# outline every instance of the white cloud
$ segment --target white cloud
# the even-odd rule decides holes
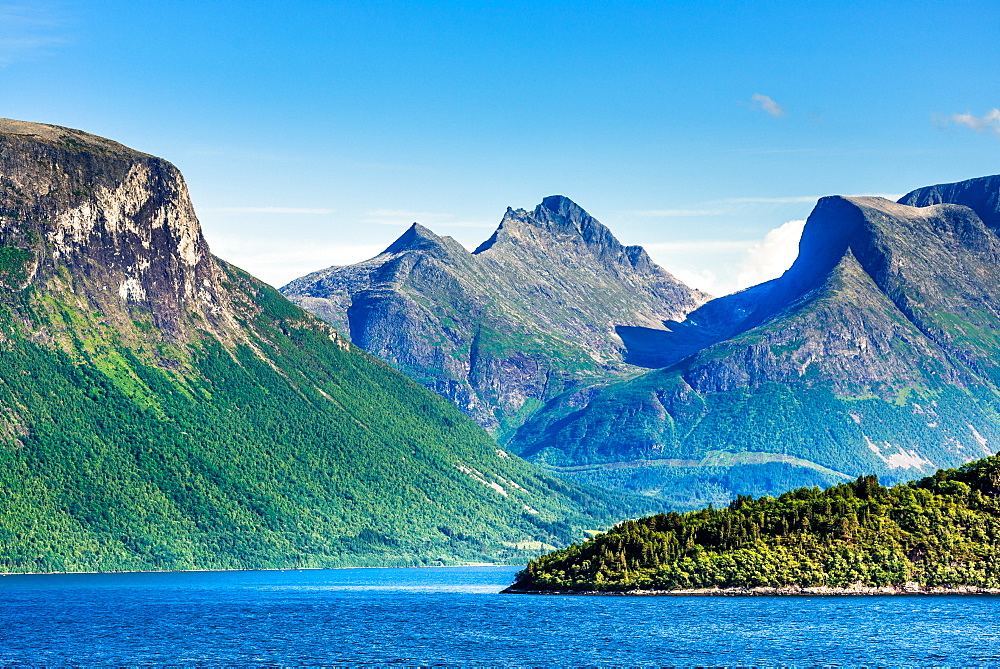
[[[226,213],[261,214],[282,214],[305,215],[325,215],[334,213],[334,209],[317,208],[275,207],[255,207],[246,206],[242,207],[203,207],[200,211]]]
[[[798,246],[805,220],[791,220],[769,231],[760,240],[695,240],[653,243],[643,245],[657,261],[675,276],[691,287],[697,288],[716,296],[722,296],[778,277],[791,266],[797,256]]]
[[[778,118],[782,118],[787,115],[784,107],[776,102],[770,97],[766,95],[756,93],[751,96],[750,105],[751,108],[761,110],[773,117]]]
[[[688,286],[705,292],[713,296],[720,296],[729,292],[726,287],[720,284],[717,276],[712,270],[706,269],[701,270],[679,269],[669,270],[673,275]]]
[[[740,290],[778,277],[791,266],[797,256],[799,243],[806,220],[791,220],[768,232],[762,240],[748,248],[740,264],[736,279],[736,289]]]
[[[994,108],[982,116],[974,116],[970,113],[960,114],[953,114],[946,120],[958,125],[966,127],[978,132],[989,132],[1000,137],[1000,109]]]

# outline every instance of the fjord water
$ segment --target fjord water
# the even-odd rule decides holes
[[[0,577],[0,664],[189,664],[304,665],[359,664],[451,665],[824,664],[994,665],[1000,662],[1000,597],[754,597],[618,597],[499,595],[499,591],[513,580],[515,567],[463,567],[457,568],[312,570],[291,571],[20,575]]]

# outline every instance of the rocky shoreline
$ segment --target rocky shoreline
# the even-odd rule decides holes
[[[639,596],[850,596],[946,595],[1000,595],[1000,588],[987,588],[970,585],[948,586],[927,586],[912,582],[907,582],[902,585],[878,586],[867,586],[859,583],[846,587],[814,586],[797,586],[793,585],[777,587],[758,586],[754,587],[699,588],[668,590],[588,591],[547,591],[525,590],[509,587],[500,594],[569,595]]]

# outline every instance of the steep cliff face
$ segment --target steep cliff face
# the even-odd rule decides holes
[[[832,472],[852,476],[871,471],[890,478],[907,479],[940,466],[953,466],[994,450],[1000,435],[997,419],[1000,340],[1000,240],[971,207],[945,203],[917,208],[877,198],[822,198],[807,222],[796,262],[781,278],[708,303],[666,330],[633,329],[623,336],[627,344],[640,343],[631,356],[659,369],[634,380],[564,395],[551,402],[518,432],[511,445],[527,458],[561,467],[590,467],[589,481],[601,480],[593,468],[646,461],[709,465],[722,460],[737,464],[781,463],[815,476],[815,482],[831,482]],[[665,480],[692,474],[679,465],[657,480],[648,467],[634,475],[650,488],[669,488]],[[727,473],[730,494],[760,473],[749,469],[746,481]],[[940,201],[943,186],[926,190]]]
[[[669,330],[642,331],[643,353],[646,365],[656,368],[668,367],[697,352],[740,335],[774,319],[803,300],[810,304],[829,293],[831,280],[837,284],[834,295],[854,294],[854,301],[841,299],[826,317],[843,322],[849,330],[841,338],[861,356],[857,363],[830,372],[830,378],[842,383],[873,382],[877,376],[890,382],[914,360],[868,341],[864,323],[886,324],[886,315],[905,319],[911,328],[932,339],[937,346],[952,347],[962,335],[941,321],[941,312],[960,314],[976,321],[980,302],[986,310],[985,319],[992,320],[996,314],[993,264],[997,256],[996,236],[968,208],[949,205],[916,209],[877,198],[830,198],[819,201],[804,231],[797,260],[782,277],[735,294],[714,300],[689,315],[684,323],[668,325]],[[836,355],[814,355],[809,364],[835,365]],[[878,313],[874,320],[863,320],[857,312],[862,309]],[[790,356],[789,365],[802,364],[803,356]],[[771,373],[776,379],[788,376],[789,370]],[[719,386],[727,386],[724,374]],[[901,336],[897,331],[886,336]]]
[[[153,327],[152,336],[171,342],[188,340],[196,329],[207,329],[219,337],[228,337],[236,325],[226,292],[220,288],[221,274],[203,237],[180,173],[166,161],[141,153],[111,141],[68,128],[5,120],[0,122],[0,242],[7,251],[5,274],[8,287],[36,286],[62,293],[73,293],[87,308],[104,315],[108,325],[127,339],[150,337],[150,332],[138,333],[128,313],[142,314]]]
[[[624,247],[606,227],[564,196],[548,197],[532,211],[508,209],[497,231],[471,254],[450,237],[440,237],[416,223],[381,255],[358,265],[329,268],[295,280],[281,290],[288,298],[348,333],[355,344],[390,362],[393,366],[452,401],[481,424],[503,434],[519,424],[539,403],[577,385],[636,374],[636,370],[621,361],[622,343],[615,331],[615,325],[662,327],[663,321],[680,319],[708,297],[690,289],[655,264],[640,247]]]
[[[622,498],[563,483],[504,451],[453,406],[349,344],[333,328],[288,302],[272,289],[209,253],[179,172],[169,163],[86,133],[59,127],[0,119],[0,571],[283,567],[436,563],[460,560],[516,559],[545,545],[568,541],[585,528],[609,523],[636,507]]]

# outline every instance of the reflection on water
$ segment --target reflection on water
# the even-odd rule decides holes
[[[555,597],[498,594],[513,578],[517,567],[468,567],[464,568],[385,569],[10,576],[0,578],[0,664],[450,664],[454,665],[821,664],[932,664],[995,665],[1000,663],[1000,597],[697,598]]]

